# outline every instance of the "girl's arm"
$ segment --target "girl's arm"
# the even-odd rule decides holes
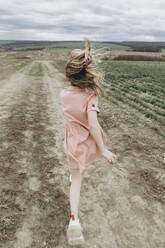
[[[100,149],[101,153],[103,153],[104,152],[106,148],[103,142],[101,133],[100,128],[100,127],[97,117],[97,112],[95,111],[88,111],[88,120],[89,130],[91,134],[95,140],[97,144]]]
[[[91,134],[95,140],[100,149],[101,153],[104,158],[108,160],[109,163],[114,163],[117,158],[115,154],[109,151],[106,147],[103,142],[101,133],[100,128],[100,126],[97,117],[97,112],[95,111],[88,111],[88,120],[89,130]]]

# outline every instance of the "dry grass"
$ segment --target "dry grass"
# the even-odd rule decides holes
[[[147,55],[149,56],[143,55],[120,55],[116,57],[112,60],[123,60],[138,61],[165,61],[165,56],[153,56]]]

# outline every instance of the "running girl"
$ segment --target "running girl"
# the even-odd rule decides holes
[[[97,115],[100,111],[98,105],[99,94],[104,92],[98,84],[103,78],[102,74],[94,71],[93,63],[95,59],[91,56],[90,49],[90,41],[86,38],[85,50],[75,49],[71,51],[66,67],[66,78],[68,81],[69,86],[64,89],[60,92],[61,107],[66,121],[64,146],[68,161],[71,176],[70,197],[70,204],[71,216],[67,232],[68,243],[71,245],[83,244],[84,240],[82,229],[78,215],[80,192],[83,171],[87,165],[98,158],[103,157],[111,164],[116,161],[117,156],[107,149],[106,144],[106,137],[104,132],[98,121]]]

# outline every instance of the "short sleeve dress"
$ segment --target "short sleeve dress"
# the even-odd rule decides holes
[[[63,112],[65,119],[65,130],[64,147],[68,160],[69,168],[76,169],[80,169],[81,173],[85,169],[86,165],[92,162],[98,158],[103,157],[100,150],[92,135],[91,135],[89,131],[88,118],[88,111],[97,111],[98,115],[100,112],[98,105],[98,96],[93,93],[88,93],[81,89],[76,88],[76,89],[67,87],[61,90],[60,93],[60,100],[61,108]],[[106,147],[106,137],[101,126],[99,125],[103,142]]]

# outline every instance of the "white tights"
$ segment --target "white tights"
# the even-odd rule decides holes
[[[80,200],[80,191],[82,178],[82,174],[81,174],[79,169],[72,169],[70,170],[71,176],[71,180],[72,178],[70,189],[70,204],[71,216],[73,213],[75,217],[78,218],[79,198]]]

